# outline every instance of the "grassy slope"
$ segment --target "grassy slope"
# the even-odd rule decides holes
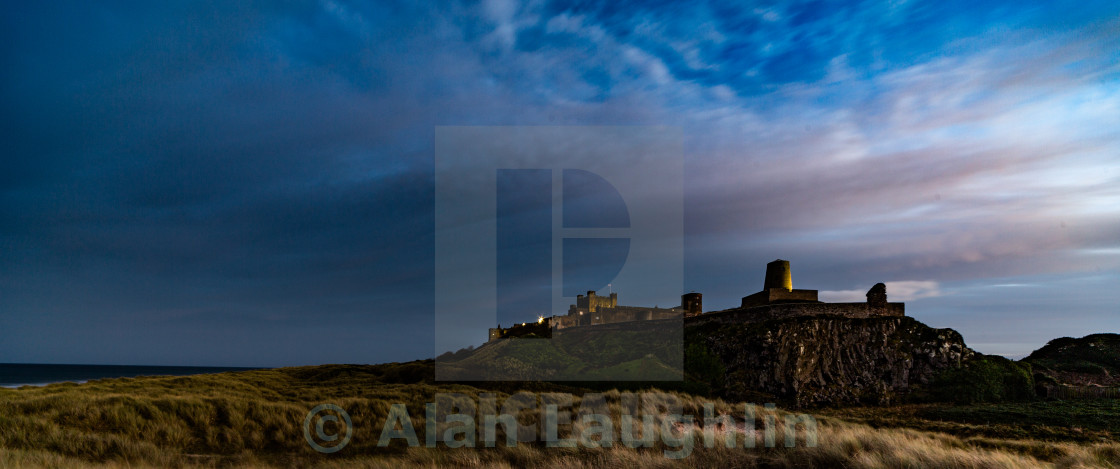
[[[680,359],[682,352],[681,325],[647,325],[636,323],[629,326],[621,325],[556,330],[551,339],[513,338],[491,342],[469,352],[461,353],[441,359],[441,376],[476,376],[470,370],[487,370],[492,379],[520,379],[546,377],[551,380],[596,379],[607,377],[617,380],[679,380],[682,373]]]
[[[436,392],[459,392],[474,396],[481,391],[496,392],[499,397],[523,389],[537,392],[575,390],[543,383],[449,384],[433,384],[431,361],[373,366],[320,366],[194,376],[99,380],[81,385],[65,384],[0,391],[0,467],[77,467],[94,463],[115,466],[223,466],[334,467],[469,466],[483,465],[501,467],[701,466],[788,467],[800,466],[911,467],[1035,467],[1046,464],[1099,466],[1120,465],[1120,445],[1114,441],[1095,443],[1025,439],[1010,440],[991,435],[980,438],[965,438],[907,429],[874,428],[822,416],[818,447],[735,449],[698,447],[690,457],[679,461],[664,459],[661,447],[638,450],[624,448],[564,450],[524,444],[514,448],[478,449],[376,448],[375,442],[391,403],[406,403],[419,432],[423,434],[423,403],[431,401]],[[310,450],[303,438],[302,421],[312,406],[330,402],[344,407],[353,418],[356,434],[349,446],[335,455],[321,455]],[[700,415],[701,399],[678,394],[687,414]],[[988,410],[1013,423],[1016,414],[994,407]],[[717,411],[738,411],[742,407],[716,401]],[[1031,431],[1015,438],[1032,438],[1049,434]],[[914,421],[932,422],[933,417],[916,414]],[[1108,438],[1114,435],[1112,427],[1105,425]]]
[[[1120,386],[1120,334],[1094,334],[1077,339],[1066,337],[1055,339],[1022,360],[1031,364],[1035,372],[1043,374],[1061,384],[1084,385]]]

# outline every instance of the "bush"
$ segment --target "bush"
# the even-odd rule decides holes
[[[987,355],[981,355],[961,367],[947,370],[938,375],[930,385],[929,396],[936,401],[950,401],[960,404],[1029,400],[1035,398],[1034,383],[1030,365],[1025,363],[1017,363],[1003,357]]]
[[[688,380],[706,385],[710,393],[719,393],[725,386],[724,377],[726,372],[721,360],[711,352],[707,347],[700,343],[692,342],[685,348],[684,359],[684,368]]]

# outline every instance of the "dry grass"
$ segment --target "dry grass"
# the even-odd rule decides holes
[[[881,429],[819,416],[818,446],[809,448],[800,437],[793,448],[785,448],[780,425],[776,437],[778,447],[765,448],[763,432],[739,433],[738,448],[704,447],[700,429],[693,430],[695,446],[687,458],[667,459],[665,451],[679,448],[659,441],[649,448],[631,449],[617,443],[611,448],[549,448],[539,443],[506,447],[500,426],[497,448],[406,448],[400,440],[384,448],[375,445],[392,402],[406,404],[420,440],[424,442],[424,403],[432,401],[437,393],[464,393],[467,402],[478,402],[479,393],[492,391],[501,402],[515,389],[485,389],[464,385],[437,385],[407,369],[339,366],[284,369],[194,376],[103,380],[80,385],[68,384],[0,391],[0,467],[386,467],[547,467],[570,468],[615,467],[836,467],[867,468],[942,467],[1120,467],[1120,443],[1110,442],[1096,444],[955,437],[947,434],[906,429]],[[320,403],[334,403],[348,410],[356,431],[350,444],[339,453],[326,455],[313,451],[304,440],[302,424],[307,411]],[[678,406],[682,413],[702,417],[704,404],[710,402],[717,413],[743,416],[743,405],[707,400],[679,393],[651,393],[640,407],[645,413]],[[610,416],[619,416],[622,395],[616,391],[605,393]],[[521,424],[538,426],[543,418],[536,409],[521,414]],[[767,415],[781,422],[785,412],[757,408],[758,427]],[[755,443],[754,448],[741,447],[749,436]],[[585,428],[578,423],[571,428],[577,432]]]

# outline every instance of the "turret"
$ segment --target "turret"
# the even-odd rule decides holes
[[[780,288],[788,291],[792,291],[792,281],[789,261],[778,259],[767,264],[765,281],[763,291],[769,290],[773,288]]]
[[[693,292],[682,295],[681,300],[681,308],[686,311],[686,316],[694,316],[702,313],[702,294],[700,293]]]

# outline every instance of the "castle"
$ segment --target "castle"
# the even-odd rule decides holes
[[[862,318],[888,316],[900,317],[905,315],[905,304],[900,302],[892,303],[887,301],[886,286],[882,283],[876,283],[866,294],[867,302],[839,303],[827,303],[818,301],[818,290],[802,290],[793,288],[789,261],[779,259],[767,264],[766,274],[763,290],[742,298],[740,307],[710,312],[684,319],[690,325],[713,322],[724,323],[741,323],[798,317],[827,315],[854,318]]]
[[[508,328],[497,327],[489,329],[489,340],[524,336],[550,337],[553,330],[574,327],[637,321],[675,319],[682,318],[687,325],[711,323],[744,323],[786,318],[827,315],[854,318],[889,316],[904,316],[904,303],[888,303],[885,284],[877,283],[866,293],[867,301],[854,303],[826,303],[818,300],[818,290],[793,289],[790,265],[788,261],[778,259],[767,264],[766,273],[762,290],[742,298],[740,307],[704,313],[702,309],[702,294],[693,292],[682,295],[680,306],[665,308],[618,305],[618,294],[613,292],[608,296],[598,296],[594,290],[577,296],[576,304],[571,305],[566,315],[537,318],[538,322],[518,324]]]

